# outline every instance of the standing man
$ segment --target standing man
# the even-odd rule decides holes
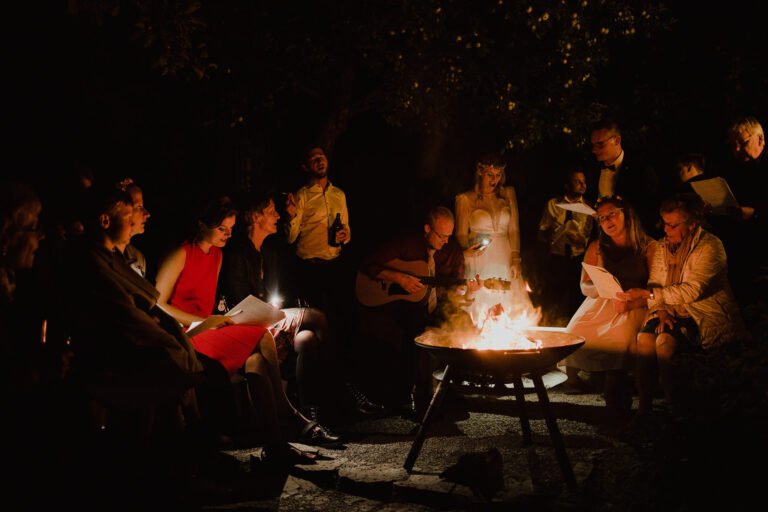
[[[560,325],[565,326],[576,311],[583,297],[579,285],[582,267],[581,262],[594,225],[593,218],[590,214],[570,210],[557,205],[571,206],[586,205],[584,197],[587,187],[585,173],[579,169],[569,170],[564,184],[565,194],[549,199],[545,207],[539,224],[538,239],[545,244],[548,257],[543,288],[542,301],[544,306],[550,308],[548,325]]]
[[[641,164],[637,159],[626,155],[622,145],[622,137],[618,124],[611,119],[604,119],[593,126],[590,137],[591,149],[599,166],[589,180],[588,190],[594,190],[597,196],[591,199],[615,195],[621,196],[635,208],[646,231],[650,234],[655,234],[660,200],[660,184],[654,169]]]
[[[736,120],[729,128],[728,136],[734,162],[728,169],[725,177],[734,195],[740,206],[732,211],[729,220],[730,228],[722,233],[728,254],[735,294],[743,306],[765,298],[765,284],[768,279],[768,273],[765,252],[756,249],[751,241],[764,239],[768,232],[768,188],[768,157],[765,150],[765,138],[762,126],[754,117],[745,117]]]
[[[305,300],[310,306],[325,312],[333,329],[340,330],[344,320],[344,306],[347,302],[346,290],[351,290],[351,276],[347,277],[340,257],[344,246],[350,242],[351,236],[346,198],[343,191],[331,183],[328,177],[328,160],[324,150],[316,144],[307,148],[302,168],[308,175],[308,183],[293,194],[287,194],[286,211],[289,221],[287,228],[287,242],[294,245],[298,259],[297,272],[298,281],[297,285],[299,297]],[[335,229],[334,224],[337,216],[340,220],[341,228]],[[337,340],[342,341],[342,336],[335,335]]]

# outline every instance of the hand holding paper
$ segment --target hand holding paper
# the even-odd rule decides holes
[[[617,299],[617,293],[623,293],[623,290],[617,278],[604,268],[592,265],[582,262],[582,266],[589,276],[596,288],[600,297],[611,299]]]
[[[193,322],[187,330],[187,335],[192,337],[208,329],[221,327],[226,324],[249,324],[266,326],[270,326],[286,317],[285,313],[271,305],[259,299],[252,295],[249,295],[228,312],[224,315],[213,315],[200,322]]]

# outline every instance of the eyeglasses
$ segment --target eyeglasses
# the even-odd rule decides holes
[[[444,235],[440,233],[433,228],[432,228],[430,232],[437,236],[440,241],[442,241],[446,242],[450,239],[451,235],[450,233],[446,235]]]
[[[607,145],[608,141],[615,138],[616,136],[614,135],[600,141],[592,142],[591,145],[592,147],[597,149],[601,149]]]
[[[596,217],[599,223],[602,223],[609,220],[613,220],[623,208],[616,208],[604,215],[599,215]]]
[[[746,147],[754,136],[754,134],[750,135],[750,136],[743,140],[736,139],[732,139],[732,143],[733,145],[736,149]]]
[[[662,221],[665,229],[675,229],[681,225],[685,224],[689,221],[685,220],[675,224],[669,224],[665,222]]]

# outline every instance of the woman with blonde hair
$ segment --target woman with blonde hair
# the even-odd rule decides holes
[[[565,331],[585,337],[585,344],[565,360],[567,372],[566,392],[578,392],[582,381],[578,377],[579,369],[591,372],[603,372],[605,376],[604,392],[607,406],[611,412],[621,415],[627,413],[631,405],[631,397],[625,388],[626,372],[637,334],[642,326],[647,312],[647,303],[646,299],[628,300],[601,297],[586,271],[582,271],[581,286],[585,299],[566,327]],[[647,282],[650,264],[655,248],[655,241],[643,231],[638,217],[631,205],[620,196],[607,196],[599,199],[596,206],[596,218],[600,226],[598,239],[590,243],[584,257],[584,263],[604,268],[618,279],[623,290],[643,286]]]
[[[482,278],[499,278],[507,280],[520,276],[520,234],[517,202],[514,187],[504,185],[506,180],[504,160],[496,155],[490,155],[480,158],[476,165],[474,188],[457,195],[455,200],[456,234],[457,240],[465,250],[465,274],[469,279],[478,275]]]

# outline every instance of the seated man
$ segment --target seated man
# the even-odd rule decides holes
[[[726,255],[721,241],[701,227],[704,211],[704,203],[696,194],[678,194],[664,201],[659,208],[666,236],[660,240],[651,265],[647,289],[629,289],[617,298],[626,300],[647,299],[650,317],[638,335],[636,378],[640,399],[638,413],[650,413],[657,365],[667,401],[673,403],[670,359],[681,350],[707,350],[728,342],[745,339],[747,335],[734,297],[728,281]]]
[[[373,383],[378,383],[387,405],[394,407],[415,405],[417,415],[425,410],[431,395],[431,375],[428,356],[415,352],[414,338],[421,334],[429,324],[435,324],[438,312],[436,290],[423,284],[414,274],[454,278],[464,278],[464,257],[461,247],[451,237],[454,226],[453,212],[444,207],[436,207],[428,213],[422,232],[409,234],[392,240],[364,259],[360,268],[357,290],[358,299],[361,303],[361,333],[370,341],[371,353],[365,358],[368,362],[364,369]],[[398,287],[402,294],[386,294],[377,300],[376,292],[382,288],[376,283],[383,281]],[[369,282],[373,286],[361,286]]]
[[[338,399],[329,392],[340,373],[333,368],[337,365],[335,347],[330,336],[326,316],[321,310],[300,306],[299,308],[284,308],[285,318],[270,328],[277,345],[284,375],[295,375],[298,398],[304,413],[316,418],[319,404],[338,406]],[[225,250],[218,286],[218,296],[224,298],[230,308],[251,294],[265,301],[280,301],[268,294],[266,283],[276,281],[277,271],[276,262],[264,240],[277,232],[277,223],[280,218],[272,198],[266,194],[249,199],[242,209],[244,230],[237,233]],[[371,402],[353,385],[347,384],[357,411],[363,414],[374,414],[382,412],[382,407]],[[316,271],[323,271],[319,266]]]

